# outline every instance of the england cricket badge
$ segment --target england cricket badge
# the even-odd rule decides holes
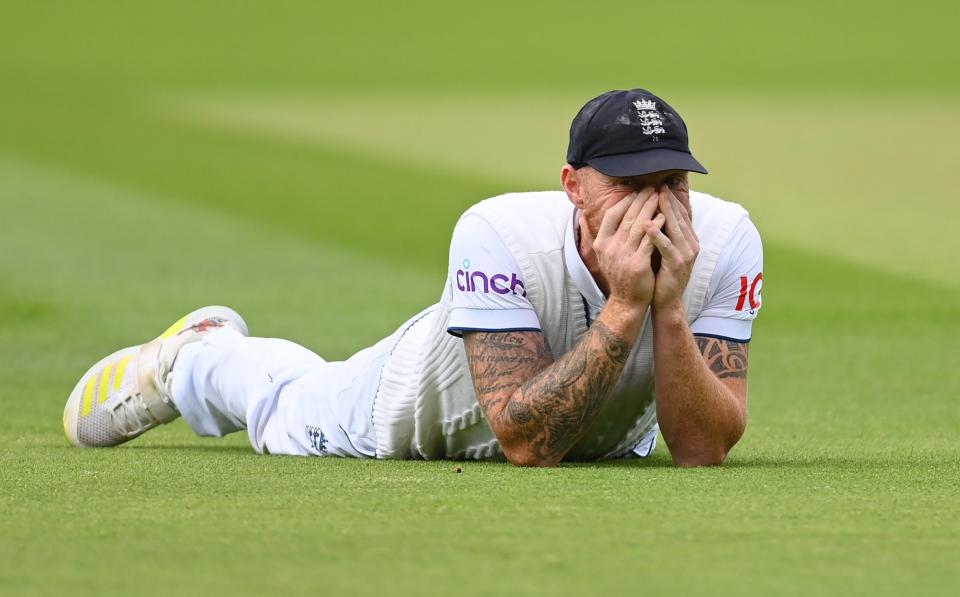
[[[663,120],[656,107],[656,102],[644,99],[640,99],[632,103],[637,113],[637,118],[643,134],[650,136],[653,141],[659,141],[658,135],[667,133],[663,127]]]

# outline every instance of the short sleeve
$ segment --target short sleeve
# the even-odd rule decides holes
[[[541,331],[540,323],[531,303],[528,299],[522,274],[515,258],[501,238],[489,223],[479,215],[467,213],[458,223],[454,231],[450,249],[448,273],[448,280],[452,297],[452,306],[448,327],[448,333],[459,336],[465,331]]]
[[[761,239],[756,227],[748,217],[744,217],[736,226],[726,247],[722,250],[709,286],[704,309],[691,326],[694,335],[718,337],[748,343],[752,334],[752,324],[761,309],[761,292],[763,281],[763,255]]]

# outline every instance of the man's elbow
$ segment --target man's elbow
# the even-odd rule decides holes
[[[719,466],[723,464],[733,447],[739,439],[740,433],[734,438],[724,440],[675,442],[668,445],[674,464],[681,467]]]
[[[553,467],[559,464],[563,457],[546,457],[536,454],[534,450],[528,445],[507,446],[501,444],[501,448],[508,461],[515,466],[520,467]]]
[[[673,438],[667,442],[674,464],[681,467],[719,466],[723,464],[730,452],[744,434],[747,421],[746,414],[744,411],[741,416],[722,433],[712,434],[708,436],[693,434],[685,437]]]
[[[671,451],[671,456],[675,465],[681,467],[688,467],[719,466],[723,464],[728,454],[728,450],[722,449],[702,449],[700,450]]]

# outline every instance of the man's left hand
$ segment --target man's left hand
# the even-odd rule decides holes
[[[699,240],[693,228],[690,213],[665,184],[658,190],[659,212],[665,215],[666,221],[663,231],[652,222],[647,222],[646,229],[647,234],[661,254],[661,265],[656,277],[653,301],[652,305],[654,309],[664,309],[682,305],[682,296],[689,280],[694,264],[699,252]]]

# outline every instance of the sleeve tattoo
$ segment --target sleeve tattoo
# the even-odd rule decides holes
[[[725,339],[701,336],[695,336],[697,345],[710,370],[721,380],[730,378],[743,379],[747,378],[748,358],[748,344]]]
[[[465,345],[478,399],[499,438],[503,431],[520,438],[538,458],[557,461],[567,453],[593,421],[618,379],[631,350],[631,345],[600,322],[595,322],[572,350],[554,362],[545,338],[541,332],[473,333],[465,336]]]

